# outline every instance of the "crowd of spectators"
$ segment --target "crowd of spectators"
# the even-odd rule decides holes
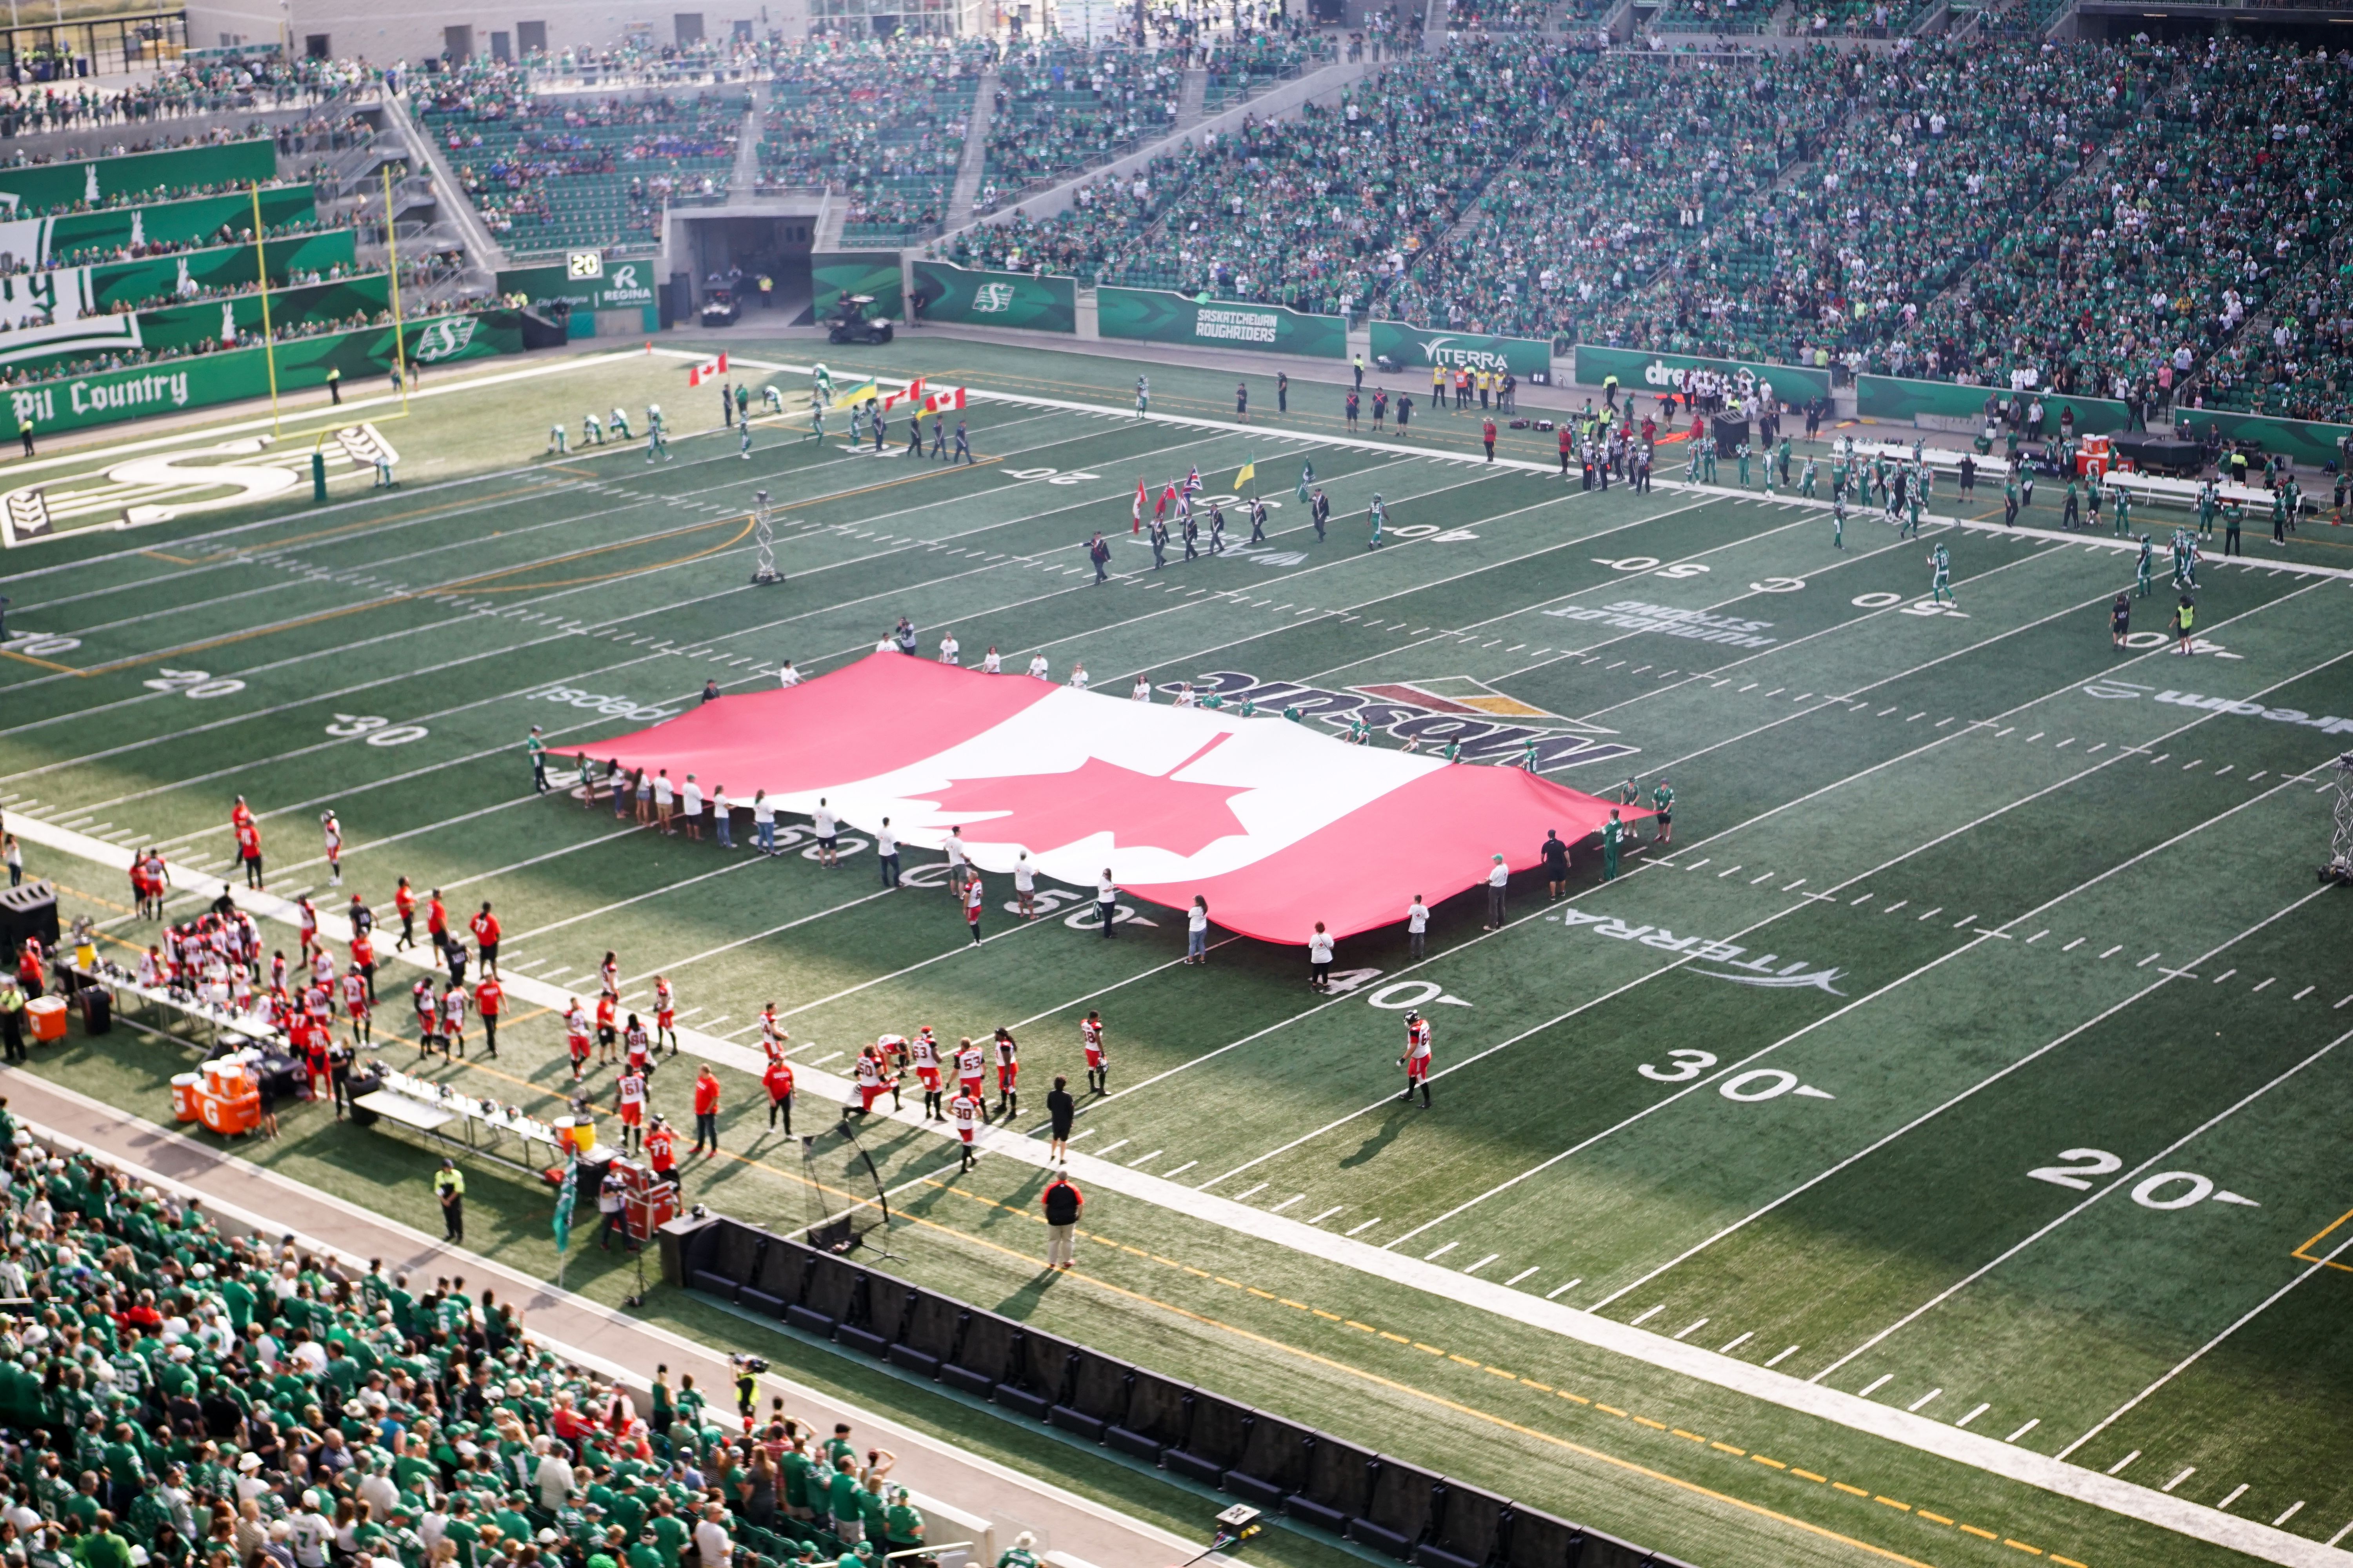
[[[2084,47],[1971,43],[1906,51],[1891,58],[1841,55],[1830,90],[1842,108],[1838,123],[1810,150],[1808,164],[1767,195],[1730,212],[1670,268],[1648,301],[1650,336],[1664,333],[1692,352],[1788,361],[1811,348],[1843,356],[1864,352],[1874,372],[1948,376],[1962,365],[1959,352],[1917,329],[1920,314],[1973,263],[2018,233],[2021,215],[2036,210],[2104,146],[2146,97],[2140,80],[2116,52]]]
[[[1535,42],[1507,35],[1467,40],[1443,56],[1398,61],[1327,106],[1308,105],[1294,118],[1263,122],[1248,118],[1236,134],[1206,138],[1192,175],[1168,202],[1151,231],[1113,258],[1107,280],[1330,313],[1360,310],[1453,225],[1463,207],[1545,117],[1562,55]]]
[[[2104,161],[2032,210],[2000,215],[2000,240],[1922,316],[1915,339],[1939,356],[1928,373],[2006,384],[2015,376],[2079,395],[2166,400],[2175,386],[2267,308],[2277,284],[2326,256],[2344,233],[2340,167],[2349,141],[2342,117],[2327,106],[2340,91],[2345,65],[2325,57],[2227,39],[2101,52],[2098,58],[2126,126],[2109,142]]]
[[[36,365],[0,365],[0,388],[16,387],[145,365],[176,363],[215,353],[256,346],[259,333],[248,333],[232,342],[210,338],[194,344],[139,348],[62,362],[45,362]],[[283,343],[371,327],[390,327],[395,320],[389,309],[272,323],[271,342]],[[422,302],[406,299],[401,320],[410,325],[434,316],[471,311],[480,302],[455,298]]]
[[[1188,141],[1174,154],[1150,159],[1143,168],[1122,176],[1103,175],[1077,186],[1068,211],[1039,221],[1019,214],[1005,222],[960,230],[950,246],[946,258],[967,267],[1070,274],[1092,287],[1113,260],[1138,246],[1166,206],[1195,180],[1205,160],[1199,149]]]
[[[773,81],[758,148],[762,188],[820,186],[848,198],[849,223],[871,239],[913,238],[940,224],[955,183],[979,79],[993,49],[986,41],[935,39],[849,41],[822,37],[773,56]]]
[[[423,83],[417,103],[419,121],[444,147],[461,184],[488,227],[522,252],[587,243],[621,247],[652,241],[661,207],[681,195],[723,193],[728,186],[748,100],[739,92],[708,90],[687,97],[666,94],[603,99],[533,93],[523,71],[504,62],[485,62]]]
[[[317,104],[371,89],[383,75],[359,60],[298,58],[289,63],[259,54],[237,64],[181,60],[160,68],[152,79],[112,89],[86,82],[20,85],[0,89],[0,138],[87,127],[106,128],[239,110],[269,110]],[[249,134],[269,134],[273,128],[257,125]]]
[[[1844,100],[1848,69],[1843,56],[1823,49],[1715,60],[1625,53],[1568,58],[1552,86],[1558,106],[1514,165],[1490,186],[1461,229],[1396,283],[1382,313],[1429,324],[1515,335],[1634,342],[1664,348],[1676,328],[1671,293],[1651,287],[1653,276],[1672,268],[1711,233],[1761,207],[1781,170],[1809,154]]]
[[[1085,50],[1053,42],[1009,49],[1000,63],[986,150],[983,181],[976,211],[988,212],[1024,186],[1109,159],[1145,138],[1166,133],[1176,122],[1183,88],[1182,66],[1175,55],[1124,49]]]
[[[141,1184],[87,1155],[49,1155],[16,1130],[0,1100],[0,1219],[7,1239],[0,1286],[27,1307],[0,1325],[0,1439],[7,1452],[5,1542],[9,1559],[34,1568],[781,1568],[797,1562],[862,1564],[922,1547],[925,1526],[881,1448],[859,1449],[844,1425],[827,1435],[749,1394],[732,1414],[658,1372],[645,1400],[535,1344],[513,1308],[453,1275],[430,1280],[347,1266],[296,1244],[227,1233],[200,1206]]]

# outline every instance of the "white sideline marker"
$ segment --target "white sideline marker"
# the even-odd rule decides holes
[[[1348,1237],[1353,1237],[1378,1223],[1380,1219],[1377,1216],[1361,1223],[1345,1233]]]
[[[1567,1291],[1581,1282],[1581,1279],[1571,1280],[1547,1293],[1546,1300],[1550,1300],[1556,1299]]]
[[[1659,1303],[1630,1321],[1630,1326],[1640,1326],[1664,1309],[1664,1303]]]
[[[2014,1443],[2039,1425],[2039,1417],[2030,1420],[2004,1439],[2006,1443]]]
[[[1934,1389],[1906,1407],[1908,1412],[1916,1413],[1944,1392],[1940,1386]]]
[[[2184,1481],[2196,1473],[2197,1467],[2191,1466],[2183,1468],[2160,1489],[2167,1493],[2171,1493]]]
[[[2142,1451],[2136,1448],[2120,1459],[2105,1473],[2112,1477],[2118,1475],[2127,1467],[2140,1457]]]
[[[1980,1404],[1955,1424],[1958,1427],[1967,1427],[1978,1416],[1990,1408],[1989,1404]]]
[[[1720,1348],[1719,1353],[1729,1353],[1753,1336],[1753,1331],[1746,1331]]]
[[[1777,1366],[1779,1363],[1797,1352],[1801,1347],[1792,1344],[1778,1353],[1765,1363],[1767,1368]]]
[[[1538,1268],[1531,1267],[1512,1277],[1506,1283],[1507,1286],[1515,1286],[1523,1280],[1539,1271]]]
[[[1893,1381],[1894,1373],[1883,1374],[1873,1380],[1858,1392],[1858,1396],[1866,1398],[1888,1383]]]

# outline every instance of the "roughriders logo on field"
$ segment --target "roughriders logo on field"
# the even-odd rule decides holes
[[[1556,771],[1636,754],[1638,747],[1593,738],[1612,732],[1577,725],[1460,678],[1335,689],[1282,681],[1264,681],[1245,671],[1213,671],[1196,677],[1191,683],[1196,697],[1217,696],[1229,710],[1247,700],[1269,714],[1291,710],[1342,730],[1359,721],[1402,742],[1419,741],[1423,752],[1437,752],[1454,742],[1463,762],[1519,765],[1532,739],[1538,772]],[[1489,715],[1534,718],[1551,727],[1491,721]],[[1451,690],[1455,685],[1477,689],[1460,696]],[[1179,683],[1166,683],[1161,689],[1175,694]]]
[[[1639,943],[1664,952],[1689,955],[1694,960],[1694,973],[1746,985],[1773,988],[1817,988],[1833,995],[1846,995],[1832,984],[1843,972],[1837,968],[1811,968],[1807,961],[1783,962],[1779,954],[1768,952],[1743,961],[1746,950],[1740,945],[1697,937],[1678,937],[1671,930],[1649,925],[1630,925],[1617,917],[1581,912],[1569,906],[1559,916],[1566,930],[1588,929],[1592,934]],[[1717,964],[1722,968],[1697,967],[1703,964]]]

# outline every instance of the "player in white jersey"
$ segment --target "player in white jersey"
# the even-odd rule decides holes
[[[961,1094],[977,1102],[983,1100],[983,1079],[986,1068],[986,1053],[968,1037],[963,1037],[955,1052],[954,1063]]]
[[[325,856],[330,870],[329,886],[341,886],[340,859],[343,846],[343,834],[334,812],[331,808],[322,814],[321,817]]]
[[[923,1090],[924,1118],[944,1120],[941,1053],[932,1029],[927,1026],[920,1028],[917,1037],[903,1047]]]
[[[852,1110],[862,1115],[871,1113],[874,1100],[889,1088],[879,1052],[871,1047],[860,1052],[855,1066],[855,1083],[858,1103],[844,1109]]]
[[[342,986],[345,1008],[352,1026],[356,1047],[365,1048],[371,1041],[370,1010],[366,977],[354,970],[343,977]]]
[[[1108,1069],[1103,1024],[1098,1011],[1091,1011],[1081,1026],[1089,1089],[1097,1094],[1107,1094]]]
[[[1407,1052],[1398,1059],[1407,1073],[1407,1087],[1400,1100],[1410,1101],[1418,1086],[1424,1110],[1430,1107],[1429,1079],[1431,1068],[1431,1026],[1416,1011],[1409,1011],[1406,1016]]]
[[[959,1093],[949,1104],[949,1119],[953,1121],[961,1141],[961,1158],[960,1172],[969,1172],[974,1166],[976,1157],[975,1140],[977,1127],[984,1115],[984,1107],[976,1096]]]
[[[762,1047],[766,1059],[772,1062],[780,1058],[790,1037],[788,1033],[781,1028],[776,1016],[775,1002],[771,1001],[765,1004],[758,1019]]]
[[[623,1072],[617,1084],[617,1102],[618,1117],[622,1124],[623,1152],[628,1154],[642,1144],[647,1100],[647,1083],[643,1073],[630,1068]]]
[[[675,1027],[675,1001],[674,987],[665,975],[657,975],[655,981],[655,1020],[654,1045],[658,1050],[663,1035],[669,1037],[671,1056],[678,1054],[679,1041]]]
[[[576,997],[572,997],[564,1019],[567,1048],[571,1060],[573,1079],[576,1083],[581,1080],[590,1050],[591,1024],[588,1015]]]
[[[1018,1113],[1018,1061],[1017,1043],[1008,1029],[1000,1026],[995,1030],[994,1044],[999,1094],[997,1110],[1009,1119]]]

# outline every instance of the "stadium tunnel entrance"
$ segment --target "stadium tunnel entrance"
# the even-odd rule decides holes
[[[818,222],[818,202],[813,198],[762,205],[750,211],[740,205],[702,213],[673,209],[666,258],[675,314],[683,321],[701,314],[707,324],[724,324],[722,317],[710,313],[715,304],[733,301],[741,315],[755,315],[786,324],[808,312],[811,301],[810,254]],[[764,275],[770,282],[765,292],[759,285]]]

